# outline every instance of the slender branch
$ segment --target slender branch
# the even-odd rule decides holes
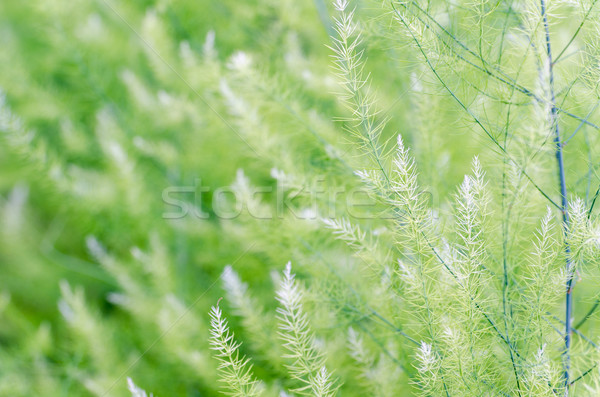
[[[430,20],[433,25],[437,26],[440,30],[460,47],[464,49],[467,53],[481,61],[483,66],[478,65],[461,55],[449,44],[445,41],[437,31],[417,14],[414,15],[421,23],[437,37],[444,46],[457,56],[457,58],[500,82],[537,101],[545,103],[548,102],[537,95],[531,90],[521,85],[513,78],[508,75],[499,67],[494,65],[490,65],[486,60],[479,57],[476,52],[471,49],[457,38],[442,25],[430,14],[425,10],[415,1],[409,2],[419,11],[424,14],[426,18]],[[574,114],[559,106],[555,103],[556,111],[577,120],[597,130],[600,130],[599,126],[584,118]],[[409,11],[408,6],[402,2],[397,3],[406,10]]]
[[[511,0],[510,4],[508,5],[508,9],[505,17],[502,32],[501,38],[499,46],[499,50],[498,55],[497,64],[500,64],[502,59],[503,52],[503,48],[505,41],[509,18],[511,14],[514,0]]]
[[[577,335],[582,339],[593,347],[597,350],[600,350],[600,346],[599,346],[583,333],[577,329],[573,328],[573,333]],[[546,311],[546,315],[551,317],[553,319],[559,323],[564,326],[565,322],[559,318],[552,314]],[[561,336],[565,336],[561,333],[560,334]]]
[[[394,325],[388,320],[382,316],[371,307],[368,303],[364,302],[358,292],[348,283],[344,279],[334,267],[323,256],[320,252],[312,247],[308,242],[301,238],[297,240],[306,248],[311,252],[316,255],[321,262],[325,264],[330,271],[341,281],[345,283],[354,296],[359,299],[360,302],[364,304],[366,308],[370,313],[373,316],[377,318],[382,321],[385,325],[389,327],[412,343],[418,346],[420,343],[416,340],[411,337],[402,330]],[[364,260],[363,258],[360,259]]]
[[[598,298],[592,307],[588,312],[573,328],[576,330],[580,328],[593,314],[599,306],[600,304],[600,299],[599,300]]]
[[[570,381],[570,385],[572,385],[576,382],[580,380],[587,375],[593,371],[598,365],[597,363],[595,364],[583,373],[578,377],[571,382]]]
[[[563,49],[555,59],[553,64],[556,64],[565,52],[568,49],[580,32],[582,28],[589,16],[597,0],[594,0],[585,14],[583,19],[576,30],[574,34],[566,45]]]
[[[551,99],[551,120],[555,136],[554,140],[556,148],[555,153],[558,165],[558,171],[561,199],[561,208],[563,223],[563,232],[565,236],[565,246],[567,278],[566,285],[565,324],[565,332],[564,337],[565,349],[563,353],[564,365],[564,374],[565,396],[568,396],[570,384],[570,354],[572,327],[571,320],[573,313],[573,298],[572,294],[574,285],[574,279],[572,276],[572,267],[570,247],[566,238],[569,225],[569,219],[566,184],[563,149],[557,117],[557,110],[554,89],[554,77],[551,45],[547,13],[545,0],[540,0],[546,43],[546,49],[548,61],[549,84]]]
[[[589,221],[590,217],[591,219],[591,215],[597,199],[600,194],[600,184],[598,188],[599,189],[597,189],[589,209],[587,217]]]
[[[579,131],[583,126],[586,123],[583,121],[587,121],[592,114],[600,105],[600,100],[598,101],[597,101],[595,105],[589,112],[586,116],[584,120],[582,120],[578,126],[574,131],[569,138],[565,140],[563,146],[567,144]]]
[[[520,166],[516,160],[512,158],[504,146],[493,136],[491,132],[483,123],[456,95],[447,85],[438,72],[432,64],[429,58],[418,40],[414,35],[409,26],[392,1],[391,5],[393,10],[399,18],[400,22],[404,25],[411,35],[420,52],[424,58],[429,68],[443,87],[458,104],[474,121],[484,132],[496,146],[510,161],[516,165],[527,179],[554,207],[561,209],[562,207],[549,197],[533,180],[523,167]],[[556,105],[552,109],[557,110]]]
[[[509,284],[507,256],[509,223],[508,223],[515,199],[514,197],[506,213],[507,214],[503,221],[503,271],[502,294],[502,301],[505,331],[507,339],[509,338],[508,323],[508,317],[507,304],[510,299],[508,295]],[[510,357],[517,386],[518,395],[521,396],[521,387],[515,359],[513,351],[509,348]],[[504,214],[505,198],[505,194],[504,190],[505,188],[506,168],[507,160],[505,156],[504,160],[503,177],[502,185],[503,183],[502,205]]]

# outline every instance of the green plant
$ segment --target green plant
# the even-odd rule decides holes
[[[600,388],[597,341],[600,222],[597,215],[600,82],[599,12],[596,0],[451,1],[295,2],[289,0],[141,2],[119,4],[104,0],[90,4],[38,0],[29,9],[15,1],[0,4],[0,30],[3,40],[0,111],[2,179],[1,258],[0,395],[130,395],[195,395],[274,396],[295,395],[454,396],[597,395]]]

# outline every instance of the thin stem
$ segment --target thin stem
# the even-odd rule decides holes
[[[576,330],[580,328],[593,314],[596,310],[600,304],[600,299],[598,299],[594,304],[590,310],[588,312],[573,328]]]
[[[372,316],[377,318],[382,321],[385,325],[389,327],[412,343],[418,346],[421,344],[418,341],[414,339],[407,334],[378,313],[371,307],[365,302],[363,302],[361,297],[357,291],[348,283],[344,279],[334,267],[323,256],[320,252],[311,246],[308,242],[303,239],[299,238],[299,242],[306,248],[317,256],[339,280],[343,281],[355,297],[357,297],[361,303],[363,303]]]
[[[587,375],[593,371],[598,365],[597,363],[595,364],[583,373],[578,377],[571,382],[570,381],[570,385],[572,385],[576,382],[582,379]]]
[[[584,125],[586,123],[583,121],[587,121],[592,114],[600,105],[600,100],[599,100],[586,116],[584,120],[583,120],[580,123],[569,138],[565,140],[563,145],[566,145],[579,131]]]
[[[509,300],[508,293],[509,286],[508,277],[508,266],[507,262],[508,236],[509,227],[508,220],[512,211],[512,207],[514,203],[514,198],[507,210],[507,215],[504,221],[503,228],[503,275],[502,292],[504,323],[506,337],[509,341],[507,302]],[[512,349],[509,349],[510,357],[517,386],[518,395],[521,396],[521,386],[514,355]],[[503,168],[503,190],[505,189],[506,170]],[[502,203],[504,214],[505,198],[505,191],[503,191]],[[506,156],[504,159],[504,166],[506,166]]]
[[[522,173],[535,188],[556,208],[561,209],[561,206],[552,200],[549,195],[542,190],[533,180],[523,167],[518,164],[516,160],[512,158],[504,146],[493,136],[491,132],[483,123],[457,96],[447,85],[432,64],[425,51],[405,20],[399,12],[392,0],[391,5],[394,12],[398,17],[399,21],[403,24],[410,34],[417,47],[424,58],[429,68],[443,87],[458,104],[475,122],[506,157],[519,168]],[[558,109],[554,104],[553,108],[556,112]]]
[[[600,184],[598,188],[599,189],[597,189],[591,204],[589,209],[588,211],[588,216],[587,214],[588,221],[591,217],[591,215],[597,199],[600,194]]]
[[[565,349],[563,353],[564,363],[564,374],[565,396],[568,396],[570,384],[570,352],[572,328],[571,323],[571,318],[573,314],[573,299],[572,295],[574,284],[574,279],[572,276],[572,264],[570,258],[570,247],[566,238],[569,225],[569,219],[565,171],[564,164],[563,149],[557,117],[557,110],[554,89],[554,79],[551,46],[549,28],[545,0],[540,0],[543,21],[545,33],[547,57],[548,58],[549,84],[551,99],[551,120],[555,136],[554,140],[556,151],[555,153],[558,165],[558,171],[561,199],[561,208],[563,223],[563,232],[565,236],[565,246],[567,278],[566,285],[565,326],[565,332],[564,337]]]
[[[571,38],[567,44],[559,54],[554,61],[556,64],[565,52],[570,46],[573,42],[580,32],[594,6],[597,1],[598,0],[594,0],[585,14],[583,19],[576,30],[574,34]]]
[[[491,65],[484,59],[479,58],[476,52],[471,49],[440,24],[436,19],[425,10],[419,6],[417,2],[411,1],[412,5],[425,15],[427,19],[431,20],[432,24],[436,26],[447,36],[460,47],[464,49],[467,53],[481,61],[484,66],[478,65],[459,54],[450,44],[443,40],[439,33],[430,25],[425,22],[420,16],[415,14],[415,16],[428,30],[432,31],[444,46],[457,56],[457,58],[493,78],[529,97],[534,99],[539,102],[547,103],[547,101],[537,95],[531,90],[519,84],[516,79],[512,78],[504,72],[497,66]],[[557,112],[561,113],[571,118],[581,121],[597,130],[600,130],[600,126],[593,123],[554,104],[556,107]],[[408,6],[404,2],[399,2],[399,6],[403,7],[405,10],[409,11]],[[495,70],[494,74],[491,69]]]
[[[577,329],[573,328],[573,333],[577,335],[582,339],[593,347],[597,350],[600,350],[600,347],[595,343],[588,337],[583,333]],[[558,322],[563,325],[565,325],[565,322],[551,313],[547,312],[546,314]],[[563,333],[560,334],[563,336],[565,336],[561,334]]]
[[[501,38],[499,47],[499,51],[498,55],[497,64],[500,64],[502,59],[503,49],[504,44],[508,25],[509,18],[511,14],[512,10],[512,7],[514,0],[511,0],[510,4],[508,6],[508,10],[507,10],[503,26]]]

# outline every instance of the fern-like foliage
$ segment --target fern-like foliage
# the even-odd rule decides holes
[[[248,365],[249,359],[240,356],[239,349],[240,344],[234,340],[234,336],[229,330],[227,322],[222,316],[221,309],[217,306],[213,306],[210,313],[211,319],[211,349],[216,352],[215,357],[220,363],[218,368],[221,376],[220,381],[224,383],[227,395],[242,397],[260,396],[258,385],[251,372],[251,366]]]
[[[322,353],[316,350],[314,336],[310,329],[307,317],[302,304],[303,294],[300,286],[295,279],[295,275],[291,270],[291,263],[287,263],[277,294],[280,306],[277,310],[279,323],[279,334],[287,351],[286,357],[292,362],[287,366],[292,377],[304,384],[295,391],[305,394],[322,397],[333,396],[335,391],[331,375],[326,368]]]
[[[511,1],[469,0],[313,0],[90,2],[33,0],[0,2],[0,266],[0,396],[149,396],[132,379],[157,396],[511,396],[600,396],[600,348],[595,331],[600,323],[600,66],[600,1],[533,0]]]

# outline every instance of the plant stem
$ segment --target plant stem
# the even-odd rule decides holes
[[[576,330],[580,328],[593,314],[596,310],[600,304],[600,299],[597,299],[593,306],[592,307],[588,312],[573,328]]]
[[[571,324],[571,320],[573,313],[573,299],[572,295],[574,284],[574,280],[572,276],[572,268],[570,247],[566,239],[569,223],[566,182],[564,164],[563,149],[557,117],[557,110],[554,89],[554,83],[553,66],[550,37],[548,23],[545,0],[540,0],[545,34],[549,73],[549,85],[551,97],[551,120],[555,135],[554,139],[556,150],[555,154],[557,158],[561,199],[561,208],[563,224],[563,232],[565,236],[565,246],[567,278],[566,285],[565,324],[565,333],[564,337],[565,349],[563,353],[564,363],[564,371],[565,396],[568,396],[570,383],[570,350],[572,329]]]

